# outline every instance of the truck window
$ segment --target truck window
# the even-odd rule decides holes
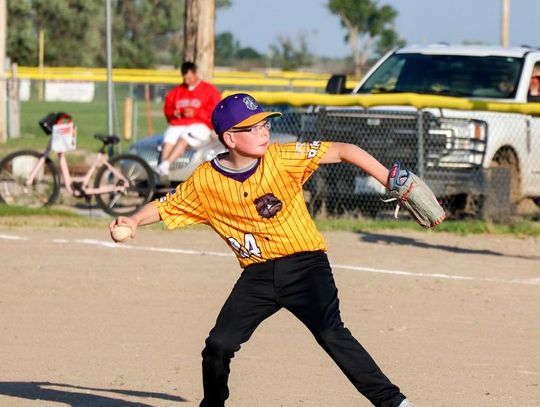
[[[537,62],[534,66],[530,80],[529,86],[528,97],[528,101],[537,103],[540,102],[540,63]]]
[[[469,97],[511,98],[515,96],[523,62],[521,58],[490,56],[436,55],[413,53],[396,53],[387,59],[367,80],[358,91],[358,93],[391,93],[410,92],[414,93]]]

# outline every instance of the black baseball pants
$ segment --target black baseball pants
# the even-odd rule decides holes
[[[215,327],[211,330],[202,354],[204,397],[199,407],[222,407],[229,395],[228,380],[230,369],[230,360],[240,348],[241,344],[247,341],[261,322],[282,308],[289,310],[310,330],[319,344],[337,364],[354,386],[377,407],[397,407],[405,397],[386,377],[369,354],[351,334],[341,321],[337,291],[326,253],[320,252],[307,252],[248,266],[245,268],[219,314]]]

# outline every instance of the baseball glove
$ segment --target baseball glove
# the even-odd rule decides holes
[[[438,202],[432,190],[416,175],[409,170],[401,169],[401,163],[396,161],[390,171],[388,178],[387,191],[391,198],[384,200],[385,202],[394,201],[398,202],[395,213],[397,219],[400,206],[404,206],[421,226],[425,228],[429,228],[437,225],[444,221],[446,217],[444,210]]]

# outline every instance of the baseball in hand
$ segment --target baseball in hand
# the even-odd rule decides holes
[[[120,242],[124,242],[130,239],[131,237],[132,232],[131,227],[118,225],[113,228],[112,232],[112,236],[115,241]]]

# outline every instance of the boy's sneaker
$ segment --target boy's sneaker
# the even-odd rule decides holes
[[[408,399],[404,399],[398,407],[415,407]]]
[[[158,176],[158,180],[157,180],[160,185],[168,185],[170,184],[169,171],[169,163],[165,162],[161,162],[156,169],[156,172]]]
[[[162,161],[158,166],[158,171],[159,175],[164,176],[169,176],[169,171],[170,165],[168,161]]]
[[[157,172],[159,176],[159,183],[162,185],[168,185],[170,182],[169,174],[169,169],[170,165],[167,161],[163,161],[163,162],[159,164],[157,168]]]

